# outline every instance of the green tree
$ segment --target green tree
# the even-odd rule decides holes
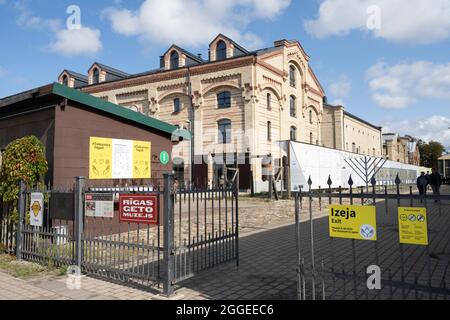
[[[419,149],[421,157],[421,165],[427,167],[432,168],[437,167],[439,157],[440,158],[445,151],[445,147],[440,143],[435,141],[431,141],[428,143],[419,143]]]
[[[3,203],[12,205],[13,209],[13,214],[17,214],[17,202],[19,195],[19,184],[22,179],[28,187],[38,184],[44,185],[43,178],[48,170],[48,164],[45,157],[45,151],[44,147],[38,138],[34,136],[29,136],[15,140],[8,145],[2,155],[2,159],[0,175],[0,197]]]

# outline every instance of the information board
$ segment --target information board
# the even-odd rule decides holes
[[[89,163],[89,179],[93,180],[104,179],[147,179],[151,178],[151,142],[116,139],[107,138],[91,137],[90,140]]]
[[[427,215],[426,208],[398,207],[399,237],[400,243],[406,244],[423,245],[428,245],[428,228]]]
[[[114,218],[114,195],[112,194],[90,193],[85,195],[85,216],[89,217]]]

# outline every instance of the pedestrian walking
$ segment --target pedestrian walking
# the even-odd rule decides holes
[[[434,196],[440,196],[440,187],[442,183],[442,179],[440,174],[439,174],[435,168],[433,168],[430,177],[430,183],[433,193]],[[438,202],[437,198],[434,202]]]
[[[426,178],[425,172],[421,172],[421,174],[417,179],[417,187],[419,191],[419,193],[421,197],[420,202],[423,203],[423,196],[425,196],[427,191],[428,181],[427,176]]]

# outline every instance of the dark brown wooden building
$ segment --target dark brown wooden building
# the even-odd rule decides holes
[[[89,145],[90,137],[99,137],[130,140],[151,141],[152,180],[103,180],[87,181],[92,186],[114,186],[152,184],[157,184],[161,182],[163,173],[171,172],[173,168],[171,162],[166,165],[160,164],[160,153],[165,150],[171,155],[173,144],[190,137],[190,133],[169,124],[127,109],[60,84],[56,83],[8,97],[0,100],[0,149],[4,149],[8,143],[18,138],[30,135],[35,135],[42,141],[46,149],[46,155],[49,166],[49,170],[45,178],[46,182],[54,186],[71,186],[76,176],[89,176]]]

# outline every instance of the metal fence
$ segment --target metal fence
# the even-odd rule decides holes
[[[3,204],[0,200],[0,252],[11,253],[15,253],[16,233],[16,227],[17,223],[16,222],[11,215],[12,209],[9,205]]]
[[[77,178],[73,190],[39,189],[26,189],[22,182],[19,201],[19,223],[17,223],[17,258],[44,264],[75,267],[87,274],[101,277],[106,279],[158,289],[162,288],[165,295],[173,295],[176,284],[193,276],[198,272],[232,260],[239,261],[238,220],[238,185],[214,189],[180,189],[173,183],[173,175],[164,175],[164,187],[154,187],[143,186],[120,188],[104,188],[85,186],[85,178]],[[87,216],[85,212],[85,195],[94,193],[102,195],[113,194],[116,200],[120,194],[145,195],[154,195],[157,199],[157,225],[120,222],[117,214],[110,218],[103,217]],[[42,193],[45,199],[44,212],[44,222],[42,227],[31,226],[29,220],[30,196],[36,192]]]
[[[387,185],[380,189],[374,178],[369,188],[353,188],[351,176],[349,180],[350,189],[344,190],[340,187],[334,187],[331,178],[327,181],[328,189],[311,190],[312,180],[308,180],[309,190],[294,193],[295,201],[297,253],[297,296],[299,300],[334,299],[400,299],[404,300],[429,299],[450,299],[450,238],[448,234],[450,227],[450,195],[429,195],[421,196],[415,193],[412,185],[405,189],[397,176],[395,192],[389,192]],[[370,205],[376,207],[377,230],[377,241],[364,241],[330,237],[330,228],[328,218],[328,206],[333,204],[344,205]],[[398,207],[411,207],[426,208],[428,224],[428,245],[411,245],[399,243]],[[368,281],[374,265],[381,271],[381,288],[369,288]]]

